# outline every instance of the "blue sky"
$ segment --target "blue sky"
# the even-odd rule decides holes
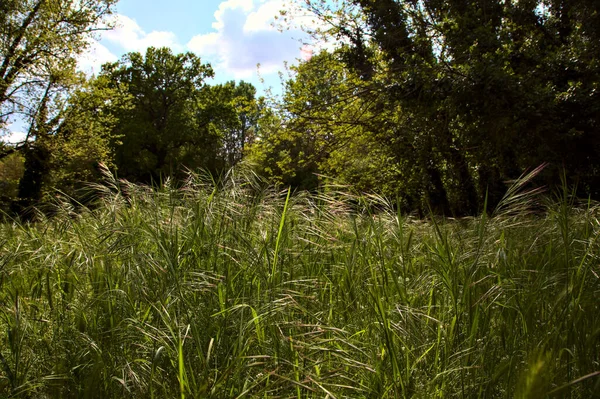
[[[172,31],[183,43],[187,42],[194,36],[200,34],[208,33],[213,30],[211,26],[214,21],[214,14],[218,9],[223,0],[171,0],[167,2],[154,2],[150,7],[148,0],[120,0],[117,4],[117,13],[128,16],[135,19],[139,25],[149,31]]]
[[[289,2],[283,0],[172,0],[165,2],[142,0],[119,0],[114,18],[118,25],[116,29],[102,33],[99,41],[93,43],[90,53],[84,57],[80,65],[86,71],[97,72],[103,62],[118,60],[124,54],[131,51],[144,52],[148,46],[169,46],[176,52],[193,51],[205,62],[209,62],[215,71],[215,83],[231,80],[244,80],[253,83],[260,92],[271,85],[277,93],[279,84],[278,72],[284,70],[284,61],[292,64],[309,54],[308,47],[302,45],[308,39],[298,28],[282,32],[271,25],[281,9],[289,9]],[[266,84],[261,83],[257,71],[257,64],[261,64],[260,73]]]
[[[120,0],[111,19],[117,24],[115,29],[99,33],[97,38],[91,41],[89,50],[79,58],[79,68],[90,74],[97,73],[103,63],[117,61],[126,53],[136,51],[144,53],[147,47],[170,47],[175,53],[191,51],[212,65],[216,77],[207,83],[220,83],[230,80],[244,80],[255,85],[260,96],[269,87],[275,95],[281,92],[280,72],[285,72],[284,63],[295,64],[300,59],[307,59],[313,53],[310,46],[302,45],[309,40],[299,28],[291,29],[281,32],[272,25],[281,9],[290,10],[290,5],[294,0],[171,0],[167,1],[145,0]],[[19,142],[25,138],[23,123],[17,119],[8,126],[9,136],[0,137],[2,141]],[[295,23],[311,24],[310,18],[300,17],[294,19]],[[256,65],[260,64],[260,78]]]

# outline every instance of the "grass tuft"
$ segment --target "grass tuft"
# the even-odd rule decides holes
[[[527,183],[541,168],[518,180],[497,209],[474,218],[421,220],[399,213],[385,197],[352,195],[335,186],[316,194],[280,192],[266,186],[255,176],[238,169],[217,183],[208,176],[192,174],[183,188],[175,189],[166,183],[159,191],[118,180],[105,169],[105,184],[92,188],[97,200],[89,206],[58,200],[50,218],[40,211],[36,221],[25,225],[14,221],[0,224],[0,396],[19,398],[241,398],[245,397],[344,398],[487,398],[598,397],[600,393],[600,318],[600,274],[599,263],[600,207],[594,203],[579,204],[567,190],[551,201],[542,199],[538,190],[526,190]]]

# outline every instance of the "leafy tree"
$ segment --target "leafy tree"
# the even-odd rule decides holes
[[[44,184],[50,170],[49,162],[52,155],[48,145],[53,139],[57,130],[61,124],[68,101],[68,92],[78,85],[83,84],[84,80],[83,75],[75,73],[74,68],[56,70],[47,82],[39,101],[38,108],[29,118],[29,127],[23,142],[13,147],[11,151],[6,152],[5,155],[18,151],[23,155],[25,168],[23,176],[19,182],[18,201],[14,202],[12,207],[15,212],[20,213],[27,207],[34,204],[42,198],[42,192]]]
[[[17,148],[13,147],[7,149],[6,154],[14,153],[23,154],[25,169],[19,182],[18,201],[14,202],[12,209],[19,214],[27,207],[35,204],[59,192],[78,198],[78,189],[86,182],[94,181],[98,176],[97,165],[101,162],[111,166],[113,157],[111,145],[116,138],[113,134],[113,128],[116,122],[115,111],[127,108],[130,99],[109,86],[107,80],[101,77],[85,81],[82,76],[79,87],[70,94],[67,102],[52,119],[47,119],[46,102],[42,102],[43,106],[38,113],[38,117],[33,121],[27,135],[35,138],[35,142],[27,140]]]
[[[344,95],[341,87],[344,83],[344,71],[331,55],[322,53],[290,70],[296,76],[286,82],[284,95],[278,112],[269,116],[264,133],[253,149],[253,157],[265,173],[276,181],[302,188],[314,188],[318,183],[317,174],[323,172],[324,163],[332,150],[345,134],[337,120],[339,113],[345,111],[346,105],[340,97]]]
[[[100,76],[112,83],[111,87],[132,97],[131,107],[119,111],[116,115],[118,119],[113,132],[120,138],[114,144],[116,156],[115,161],[121,176],[136,181],[148,183],[152,181],[157,182],[165,176],[177,175],[185,168],[205,167],[211,169],[217,168],[217,154],[219,150],[219,137],[209,131],[207,121],[197,117],[197,106],[206,87],[205,79],[214,76],[210,65],[201,63],[200,59],[192,53],[174,55],[169,48],[154,48],[150,47],[144,56],[136,52],[127,54],[121,61],[104,65]]]
[[[219,155],[226,167],[232,167],[242,160],[247,145],[252,143],[258,133],[261,117],[265,106],[263,99],[256,99],[256,89],[252,84],[242,81],[238,83],[231,81],[224,84],[209,86],[202,91],[198,104],[197,116],[202,123],[209,125],[212,135],[220,138],[221,148]]]
[[[50,154],[47,144],[60,125],[70,92],[81,84],[82,78],[75,71],[76,56],[85,50],[94,32],[105,28],[104,22],[117,0],[91,0],[87,1],[67,0],[7,0],[0,3],[0,130],[5,129],[9,118],[17,118],[29,125],[25,141],[2,152],[2,158],[18,151],[23,154],[25,170],[19,184],[20,203],[16,203],[14,208],[18,210],[40,198],[43,184],[48,172]]]
[[[0,4],[0,128],[4,128],[9,116],[20,115],[25,118],[34,118],[47,99],[47,88],[60,83],[56,76],[62,70],[72,68],[75,62],[75,57],[86,49],[92,34],[101,29],[106,29],[105,21],[117,0],[3,0]]]
[[[600,113],[598,53],[600,14],[594,1],[575,2],[567,0],[516,2],[485,0],[472,2],[428,0],[419,2],[353,0],[330,2],[306,0],[304,4],[325,22],[326,29],[315,33],[336,38],[341,43],[346,65],[355,71],[370,88],[369,93],[380,93],[373,102],[390,114],[402,113],[394,118],[402,127],[389,130],[389,138],[413,148],[417,159],[415,173],[421,175],[427,198],[436,198],[442,212],[471,213],[480,208],[487,191],[492,206],[504,194],[504,180],[517,177],[524,169],[548,162],[546,181],[555,185],[562,167],[588,193],[599,197],[598,164],[594,155],[600,148],[597,120]]]
[[[114,167],[114,152],[112,144],[120,138],[113,133],[118,120],[116,115],[124,110],[131,108],[131,97],[113,88],[106,78],[102,77],[92,79],[72,94],[69,100],[69,105],[65,111],[59,127],[46,145],[49,155],[49,172],[45,184],[45,194],[57,190],[73,197],[78,197],[78,190],[82,185],[96,180],[100,177],[97,166],[102,163],[109,167]]]
[[[386,105],[380,101],[380,94],[371,82],[366,82],[354,71],[345,67],[344,50],[331,53],[323,51],[297,66],[290,69],[294,76],[286,82],[284,94],[277,113],[263,120],[260,138],[253,147],[250,158],[258,165],[261,172],[277,182],[301,188],[313,188],[322,183],[322,177],[330,177],[359,191],[376,192],[399,200],[402,207],[411,209],[427,206],[426,201],[435,199],[420,187],[426,178],[417,170],[423,151],[417,153],[418,137],[410,141],[409,121],[395,105]]]
[[[308,61],[291,68],[294,77],[287,81],[277,118],[272,117],[272,123],[264,124],[260,141],[254,146],[253,157],[261,166],[263,172],[279,182],[302,188],[312,188],[320,183],[318,175],[334,176],[360,190],[370,190],[382,188],[382,170],[388,170],[390,165],[382,147],[374,138],[384,118],[384,114],[371,112],[369,100],[368,89],[354,73],[346,68],[339,58],[340,54],[321,52]]]

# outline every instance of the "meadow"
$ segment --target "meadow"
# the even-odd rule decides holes
[[[476,217],[455,219],[430,216],[420,219],[397,211],[385,197],[349,194],[344,187],[329,187],[320,193],[292,193],[267,187],[251,175],[233,171],[219,184],[194,174],[183,187],[157,190],[118,181],[107,172],[105,184],[91,188],[97,200],[87,208],[58,198],[50,214],[38,212],[34,224],[5,220],[0,229],[0,397],[13,398],[586,398],[600,397],[600,205],[576,199],[566,187],[561,193],[543,193],[527,189],[527,175],[513,185],[499,206]]]

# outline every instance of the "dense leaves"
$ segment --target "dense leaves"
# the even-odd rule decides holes
[[[120,176],[138,182],[158,184],[171,177],[181,181],[189,171],[200,168],[219,174],[241,161],[247,144],[252,142],[259,130],[259,123],[264,107],[262,100],[256,98],[256,89],[250,84],[244,82],[207,86],[206,80],[214,75],[210,65],[201,63],[200,58],[191,53],[173,54],[169,48],[149,48],[145,55],[131,52],[118,62],[104,65],[99,76],[87,79],[71,70],[61,70],[60,78],[69,85],[58,85],[58,80],[49,81],[30,126],[27,139],[17,146],[5,146],[2,157],[19,151],[25,158],[25,170],[18,182],[18,199],[13,198],[12,209],[21,214],[31,205],[46,201],[60,192],[81,200],[79,189],[98,178],[97,168],[100,163],[117,169]],[[14,186],[14,180],[2,178],[3,184]]]
[[[257,133],[261,107],[255,96],[257,91],[251,84],[230,82],[212,86],[207,85],[206,80],[214,75],[209,64],[202,64],[200,58],[191,53],[173,54],[169,48],[149,48],[144,57],[139,53],[129,53],[120,62],[104,65],[101,75],[113,88],[131,98],[131,107],[118,109],[115,114],[118,120],[112,132],[118,139],[114,144],[116,155],[115,162],[121,177],[140,182],[158,183],[168,177],[183,178],[188,170],[202,168],[217,174],[241,161],[245,146]]]
[[[4,128],[8,117],[16,114],[35,119],[40,103],[44,100],[46,89],[51,83],[57,84],[57,76],[74,65],[76,55],[81,53],[87,48],[92,32],[102,29],[102,24],[117,0],[3,0],[0,6],[0,128]]]
[[[14,203],[12,208],[19,212],[25,207],[39,201],[43,196],[44,185],[48,178],[52,156],[62,156],[49,148],[57,144],[52,142],[56,132],[63,123],[70,93],[82,85],[82,77],[75,72],[76,57],[86,49],[93,32],[103,29],[105,20],[117,0],[92,0],[88,1],[66,0],[31,0],[19,1],[7,0],[0,5],[0,133],[4,133],[8,123],[16,118],[28,127],[24,141],[16,146],[1,152],[0,157],[10,156],[16,151],[22,152],[25,170],[19,182],[18,194],[20,201]]]
[[[230,81],[224,84],[209,86],[202,92],[198,107],[197,116],[203,124],[209,127],[210,133],[218,138],[220,143],[217,153],[220,166],[226,168],[232,167],[241,161],[246,152],[247,146],[253,142],[260,130],[260,122],[265,110],[264,99],[256,97],[256,89],[252,84],[242,81],[238,83]]]
[[[543,163],[549,164],[540,182],[552,186],[560,183],[559,177],[564,171],[584,195],[599,196],[598,163],[595,159],[600,147],[598,120],[600,116],[599,9],[594,2],[576,3],[568,1],[530,2],[477,1],[467,4],[460,1],[397,2],[393,0],[373,1],[363,0],[328,2],[307,0],[300,3],[322,20],[324,28],[312,32],[320,39],[336,40],[341,44],[334,57],[344,64],[336,68],[363,81],[352,85],[353,108],[360,103],[364,119],[371,115],[368,137],[378,153],[385,154],[389,169],[399,172],[391,174],[398,184],[399,192],[386,194],[404,197],[410,208],[432,209],[445,214],[471,214],[481,210],[486,196],[490,205],[497,203],[506,191],[505,182]],[[344,86],[335,87],[336,78],[328,75],[330,66],[319,56],[297,70],[297,74],[287,85],[282,108],[298,107],[295,101],[302,91],[305,112],[284,113],[287,123],[281,138],[294,132],[303,140],[314,135],[314,129],[328,130],[332,120],[362,128],[365,124],[329,105],[314,103],[329,98],[347,97],[348,92]],[[341,156],[344,165],[364,162],[372,164],[368,150],[358,154],[350,148],[360,142],[361,135],[352,132],[353,139]],[[368,174],[372,191],[383,192],[388,185],[377,180],[382,169],[378,167]],[[310,86],[334,89],[334,95],[306,91]],[[315,173],[325,173],[329,170],[316,160]],[[348,182],[356,182],[341,172],[333,174]],[[306,71],[323,67],[321,76]],[[302,171],[306,164],[300,162],[295,170]],[[336,137],[343,137],[342,129],[337,129]],[[329,140],[323,140],[314,148],[319,148]],[[324,110],[326,117],[315,117]],[[317,150],[308,157],[314,160]],[[412,182],[409,189],[403,182]]]
[[[390,198],[403,210],[456,215],[475,214],[498,203],[506,192],[507,182],[540,165],[547,165],[536,184],[556,186],[565,174],[581,195],[600,198],[600,172],[596,154],[600,151],[600,64],[599,9],[594,1],[575,2],[568,0],[507,2],[492,0],[470,2],[429,0],[424,1],[308,0],[296,1],[323,23],[306,29],[320,40],[337,43],[291,69],[280,99],[269,102],[257,98],[254,86],[243,82],[208,85],[213,69],[193,53],[174,54],[167,48],[149,48],[146,54],[130,53],[118,62],[105,65],[99,77],[85,83],[73,70],[74,45],[79,50],[110,8],[113,2],[38,1],[24,8],[17,2],[5,2],[3,46],[3,110],[5,117],[17,111],[28,115],[28,139],[20,149],[26,161],[18,195],[29,205],[47,196],[44,186],[74,191],[75,180],[93,180],[93,173],[69,170],[82,161],[88,167],[99,162],[112,163],[121,177],[138,182],[158,184],[170,176],[180,182],[189,170],[203,168],[216,175],[240,163],[246,155],[259,173],[280,184],[313,190],[330,179],[362,192],[377,192]],[[42,36],[52,48],[46,58],[18,58],[38,41],[32,39],[59,17],[67,19],[79,12],[81,25],[65,37]],[[13,41],[20,51],[11,51]]]
[[[156,182],[179,171],[184,160],[187,166],[212,166],[216,157],[217,145],[217,138],[209,134],[206,124],[196,118],[195,108],[205,84],[205,79],[212,76],[213,72],[209,65],[202,64],[199,58],[191,53],[174,55],[168,48],[149,48],[144,57],[139,53],[131,53],[125,56],[122,61],[111,64],[104,65],[101,74],[115,88],[132,97],[132,107],[117,111],[118,124],[114,127],[120,142],[116,147],[116,162],[121,176],[135,181]],[[196,147],[204,149],[202,154],[192,151]]]

